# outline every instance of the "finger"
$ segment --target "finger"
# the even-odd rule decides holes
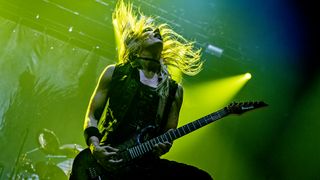
[[[159,147],[159,144],[160,143],[156,144],[152,147],[157,148]]]
[[[167,142],[160,144],[160,146],[159,146],[161,149],[162,153],[165,153],[169,151],[172,145],[171,143]]]
[[[169,144],[165,142],[166,143],[159,143],[159,145],[158,145],[161,149],[166,148],[171,145],[170,144],[169,142]]]
[[[164,144],[169,145],[171,146],[172,144],[172,142],[166,141],[165,140]]]
[[[120,150],[119,149],[109,146],[102,146],[105,150],[110,151],[116,152]]]
[[[107,152],[103,152],[103,156],[104,154],[107,158],[108,157],[116,156],[118,154],[115,152],[109,152],[105,151]]]
[[[158,144],[156,144],[153,146],[153,150],[152,151],[157,154],[160,154],[158,153],[162,150],[161,149]]]
[[[168,147],[171,147],[172,145],[173,144],[169,142],[165,142],[164,145]]]
[[[166,144],[162,144],[158,147],[160,148],[162,153],[165,152],[169,151],[168,150],[168,146],[164,145]]]
[[[163,143],[159,143],[154,145],[154,149],[158,151],[162,151],[162,150],[167,148],[167,145]]]
[[[123,159],[112,159],[108,160],[110,163],[119,163],[123,161]]]

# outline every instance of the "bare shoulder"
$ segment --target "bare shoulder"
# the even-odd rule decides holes
[[[99,85],[100,89],[104,89],[108,86],[112,79],[113,74],[115,67],[115,65],[111,64],[113,65],[109,65],[104,69],[99,78]]]
[[[109,65],[105,68],[104,73],[104,75],[109,76],[113,77],[112,76],[115,68],[115,64],[110,64],[112,65]]]
[[[100,77],[102,81],[109,81],[113,78],[112,77],[115,67],[115,66],[113,63],[112,65],[108,65],[104,70],[101,75],[101,77]]]

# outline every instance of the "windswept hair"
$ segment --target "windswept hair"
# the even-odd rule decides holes
[[[134,13],[131,2],[126,4],[123,0],[119,0],[114,11],[112,16],[118,49],[119,62],[122,63],[133,60],[139,51],[140,45],[143,40],[142,35],[145,29],[150,28],[154,29],[159,28],[161,35],[163,39],[163,49],[161,57],[164,65],[170,65],[175,67],[185,74],[190,75],[194,75],[200,72],[202,68],[203,63],[200,59],[201,55],[201,49],[194,49],[194,42],[189,41],[184,38],[180,35],[173,31],[168,25],[164,23],[158,25],[154,23],[154,18],[145,16],[139,10],[137,15],[136,11]]]

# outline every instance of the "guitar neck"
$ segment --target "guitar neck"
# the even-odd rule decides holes
[[[199,119],[189,123],[185,125],[171,131],[169,131],[153,139],[155,139],[159,142],[172,141],[190,133],[213,122],[219,119],[220,119],[228,114],[226,109],[225,108],[213,113],[212,113]]]
[[[132,159],[139,157],[148,152],[152,150],[154,145],[159,143],[163,143],[167,141],[171,142],[198,129],[207,125],[229,114],[227,108],[224,108],[216,112],[210,114],[192,122],[173,130],[167,132],[161,135],[151,139],[145,142],[133,147],[129,148],[128,151]]]

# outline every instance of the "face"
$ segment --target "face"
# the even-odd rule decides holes
[[[143,47],[146,48],[150,48],[148,47],[155,48],[161,48],[161,51],[163,46],[163,41],[159,30],[158,28],[153,30],[152,28],[146,28],[143,32],[143,36],[144,40],[142,44]]]

